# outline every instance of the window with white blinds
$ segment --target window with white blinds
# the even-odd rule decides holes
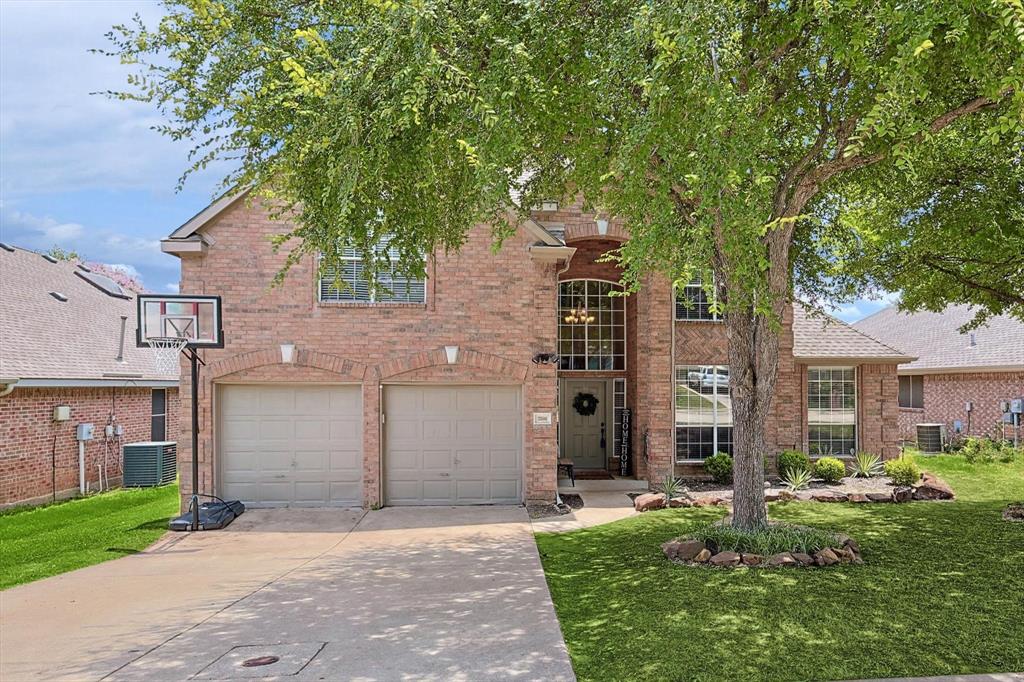
[[[425,280],[421,278],[411,278],[402,274],[398,267],[399,254],[397,249],[388,247],[385,239],[383,244],[375,247],[376,257],[386,256],[390,267],[383,268],[378,277],[379,287],[372,291],[366,278],[362,252],[354,248],[342,248],[340,256],[340,266],[323,265],[320,272],[319,289],[319,301],[325,302],[400,303],[425,303]]]

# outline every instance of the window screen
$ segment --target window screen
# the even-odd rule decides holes
[[[905,408],[923,408],[923,376],[917,375],[913,376],[899,376],[899,406]]]
[[[166,415],[167,411],[166,394],[166,389],[153,389],[151,395],[151,441],[166,441]]]

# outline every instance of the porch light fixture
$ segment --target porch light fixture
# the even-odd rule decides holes
[[[459,348],[458,346],[445,346],[444,348],[448,364],[454,364],[457,360],[458,356]]]
[[[584,308],[573,308],[565,315],[564,320],[566,324],[587,324],[595,322],[595,317]]]
[[[290,364],[294,362],[295,345],[291,343],[286,343],[280,345],[282,363]]]

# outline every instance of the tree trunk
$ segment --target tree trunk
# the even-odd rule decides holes
[[[778,353],[778,337],[776,331],[751,312],[731,312],[726,318],[728,334],[731,400],[732,404],[734,468],[733,526],[745,529],[755,529],[767,525],[767,514],[764,495],[764,459],[767,453],[765,433],[766,420],[774,387]]]

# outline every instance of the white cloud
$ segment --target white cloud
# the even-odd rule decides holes
[[[179,293],[179,284],[175,282],[166,283],[165,287],[166,291],[170,293]]]
[[[162,122],[152,105],[114,100],[89,93],[125,89],[130,67],[121,65],[118,59],[90,53],[89,49],[110,47],[104,35],[114,23],[127,23],[137,11],[147,25],[153,25],[163,13],[159,4],[140,0],[123,0],[112,2],[23,2],[4,0],[0,2],[0,124],[0,192],[8,199],[42,194],[98,188],[109,189],[142,188],[171,192],[187,163],[188,142],[175,143],[150,128]],[[197,176],[193,186],[210,194],[223,169]]]

